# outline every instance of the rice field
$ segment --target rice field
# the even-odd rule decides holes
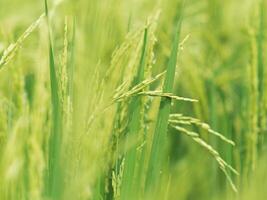
[[[263,0],[78,0],[40,0],[1,0],[0,7],[0,200],[159,200],[266,200],[267,168],[267,29],[267,2]]]

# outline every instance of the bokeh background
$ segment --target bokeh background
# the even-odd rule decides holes
[[[57,199],[113,199],[106,186],[101,186],[102,182],[108,182],[108,171],[112,164],[109,147],[117,111],[114,104],[102,113],[101,108],[109,104],[116,87],[134,71],[129,63],[135,62],[134,53],[140,51],[140,43],[142,39],[140,32],[149,20],[160,13],[150,37],[155,40],[153,59],[151,70],[152,77],[166,69],[173,42],[174,29],[179,13],[180,0],[63,0],[60,1],[48,1],[50,16],[50,25],[49,30],[44,16],[37,25],[23,41],[8,64],[0,67],[0,175],[0,199],[50,199],[45,196],[47,166],[49,162],[49,138],[51,138],[52,111],[49,66],[49,43],[48,34],[50,30],[57,73],[62,88],[67,80],[59,66],[63,66],[65,61],[73,64],[72,106],[66,106],[66,115],[63,121],[62,135],[60,139],[61,152],[58,158],[60,167],[57,179],[61,180],[57,189],[61,195]],[[183,12],[181,38],[183,42],[178,58],[176,71],[174,95],[197,99],[199,103],[177,102],[172,107],[172,111],[195,117],[209,124],[211,128],[237,143],[233,147],[192,126],[192,130],[199,131],[202,137],[217,150],[225,160],[239,172],[239,176],[229,173],[239,192],[234,193],[214,159],[207,152],[189,138],[170,128],[168,132],[169,142],[168,152],[170,180],[161,183],[163,189],[156,194],[158,199],[204,200],[211,199],[267,199],[264,187],[267,183],[266,168],[267,95],[266,42],[266,13],[267,5],[264,0],[186,0]],[[0,0],[0,58],[4,55],[5,49],[11,44],[16,42],[24,32],[29,27],[45,12],[44,2],[33,0]],[[159,100],[156,100],[149,113],[149,135],[153,133]],[[131,46],[116,61],[114,51],[123,44]],[[63,105],[68,104],[69,100],[62,98]],[[67,56],[64,52],[67,39]],[[159,83],[155,83],[151,88],[157,88]]]

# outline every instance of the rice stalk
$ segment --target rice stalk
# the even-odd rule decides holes
[[[142,91],[144,92],[140,92],[136,94],[132,94],[135,95],[142,95],[156,97],[162,97],[169,98],[173,100],[181,101],[192,102],[198,102],[198,100],[189,98],[182,97],[174,95],[170,93],[164,93],[161,91]]]
[[[137,154],[136,145],[134,145],[126,152],[125,156],[124,169],[122,179],[121,195],[121,199],[129,199],[131,195],[137,192],[136,187],[136,178],[135,174],[136,172],[136,168]],[[129,105],[129,129],[126,140],[126,146],[130,145],[131,141],[129,141],[133,136],[135,137],[139,137],[138,134],[140,133],[141,125],[141,111],[142,107],[141,100],[139,97],[134,97],[130,100]],[[135,85],[142,81],[144,78],[145,67],[146,63],[147,43],[148,30],[145,27],[144,34],[143,45],[141,55],[140,63],[139,65],[137,74],[133,81],[133,85]]]
[[[139,93],[140,92],[154,82],[161,78],[166,72],[163,72],[159,74],[152,78],[149,78],[133,86],[129,91],[125,91],[126,85],[127,83],[125,82],[123,83],[117,88],[113,97],[113,101],[116,102],[118,102],[125,98],[129,98],[129,97]]]
[[[12,60],[16,55],[19,50],[22,46],[23,43],[40,24],[45,15],[46,14],[41,14],[39,18],[30,25],[25,31],[17,40],[15,43],[11,43],[4,51],[2,56],[0,60],[0,70]]]
[[[211,129],[210,125],[206,123],[201,122],[200,120],[192,117],[184,116],[181,114],[171,114],[170,117],[169,122],[171,123],[178,124],[195,125],[196,125],[201,128],[205,130],[209,133],[217,137],[223,141],[227,143],[233,145],[231,146],[235,146],[235,143],[231,140],[222,135],[222,134],[215,131]]]
[[[45,0],[45,11],[49,34],[48,32],[49,46],[49,58],[50,80],[51,93],[52,113],[52,126],[51,133],[49,141],[49,154],[48,167],[46,177],[46,195],[53,199],[59,199],[61,195],[62,191],[62,179],[60,162],[60,158],[62,131],[62,107],[60,101],[59,93],[60,93],[59,89],[58,80],[56,73],[56,68],[54,58],[54,52],[52,44],[51,27],[50,28],[49,12],[48,7],[47,0]]]
[[[265,33],[264,28],[265,20],[265,16],[264,12],[266,8],[264,1],[260,0],[259,0],[258,5],[258,26],[256,35],[257,45],[257,59],[258,67],[257,65],[258,71],[258,88],[259,114],[258,118],[259,122],[259,149],[261,152],[263,145],[264,147],[264,132],[265,134],[267,129],[266,122],[267,124],[266,113],[266,109],[264,105],[264,98],[266,88],[264,84],[266,71],[264,68],[264,45],[265,39],[264,35]]]
[[[171,104],[171,98],[162,97],[161,100],[154,133],[153,135],[153,139],[148,167],[146,181],[146,189],[153,188],[156,184],[156,180],[160,180],[161,174],[164,164],[164,156],[166,148],[166,134],[167,130]],[[167,68],[165,80],[163,86],[163,93],[172,93],[175,75],[177,60],[177,56],[179,49],[179,42],[181,29],[182,17],[182,7],[179,14],[180,15],[175,30],[175,34],[173,42],[173,45]]]
[[[200,138],[199,134],[195,132],[189,131],[186,129],[179,126],[174,125],[170,125],[174,128],[182,133],[186,134],[188,136],[194,140],[197,143],[204,148],[214,157],[218,164],[221,170],[222,170],[226,177],[234,192],[237,192],[237,189],[230,176],[227,171],[227,169],[228,169],[234,173],[234,174],[239,175],[239,173],[227,163],[213,147],[205,142],[204,140]]]
[[[259,95],[258,88],[258,63],[257,56],[258,58],[257,42],[255,33],[252,29],[251,32],[251,43],[250,41],[251,54],[249,68],[249,91],[250,95],[249,102],[249,146],[250,167],[249,167],[253,172],[255,169],[257,160],[258,148],[258,133],[259,129],[258,124],[259,123],[258,114],[259,109],[258,106]]]

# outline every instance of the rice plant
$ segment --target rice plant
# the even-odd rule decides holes
[[[265,199],[266,165],[267,96],[266,89],[266,15],[267,3],[263,0],[229,0],[225,1],[213,0],[202,1],[190,0],[110,0],[86,1],[50,0],[36,1],[24,0],[23,5],[17,0],[2,0],[0,4],[0,184],[0,200],[56,200],[91,199],[95,200],[176,199],[204,200],[209,199]]]

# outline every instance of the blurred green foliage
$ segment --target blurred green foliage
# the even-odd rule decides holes
[[[207,151],[187,137],[170,127],[166,131],[168,147],[162,154],[166,157],[162,178],[154,177],[158,187],[152,192],[145,189],[145,183],[147,168],[160,101],[163,97],[140,96],[132,98],[132,105],[128,97],[118,102],[112,98],[120,86],[125,87],[124,95],[143,80],[149,80],[156,76],[167,68],[176,33],[175,29],[182,1],[176,0],[64,0],[48,1],[49,16],[45,17],[44,1],[24,0],[0,0],[0,196],[2,200],[55,199],[119,199],[125,156],[132,146],[141,160],[134,160],[141,171],[140,185],[128,193],[120,199],[126,199],[129,194],[134,199],[182,199],[186,200],[231,199],[265,200],[266,165],[267,99],[267,47],[266,33],[267,17],[266,13],[267,3],[263,0],[185,0],[180,38],[179,51],[172,94],[199,100],[196,104],[182,101],[172,101],[171,113],[182,113],[187,116],[191,116],[209,124],[211,128],[235,142],[234,147],[223,142],[195,125],[189,127],[190,131],[198,132],[200,137],[217,150],[223,159],[239,172],[239,177],[228,171],[239,192],[234,193],[219,166]],[[164,78],[161,77],[146,86],[144,90],[154,91],[160,89]],[[130,130],[128,123],[133,115],[138,131],[136,137],[129,134]],[[133,81],[140,66],[144,63],[144,76]],[[145,28],[147,32],[147,48],[144,56],[142,52]],[[60,99],[50,98],[55,91]],[[133,114],[134,107],[138,109],[138,114]],[[55,67],[55,74],[50,72]],[[56,169],[51,169],[51,162]]]

